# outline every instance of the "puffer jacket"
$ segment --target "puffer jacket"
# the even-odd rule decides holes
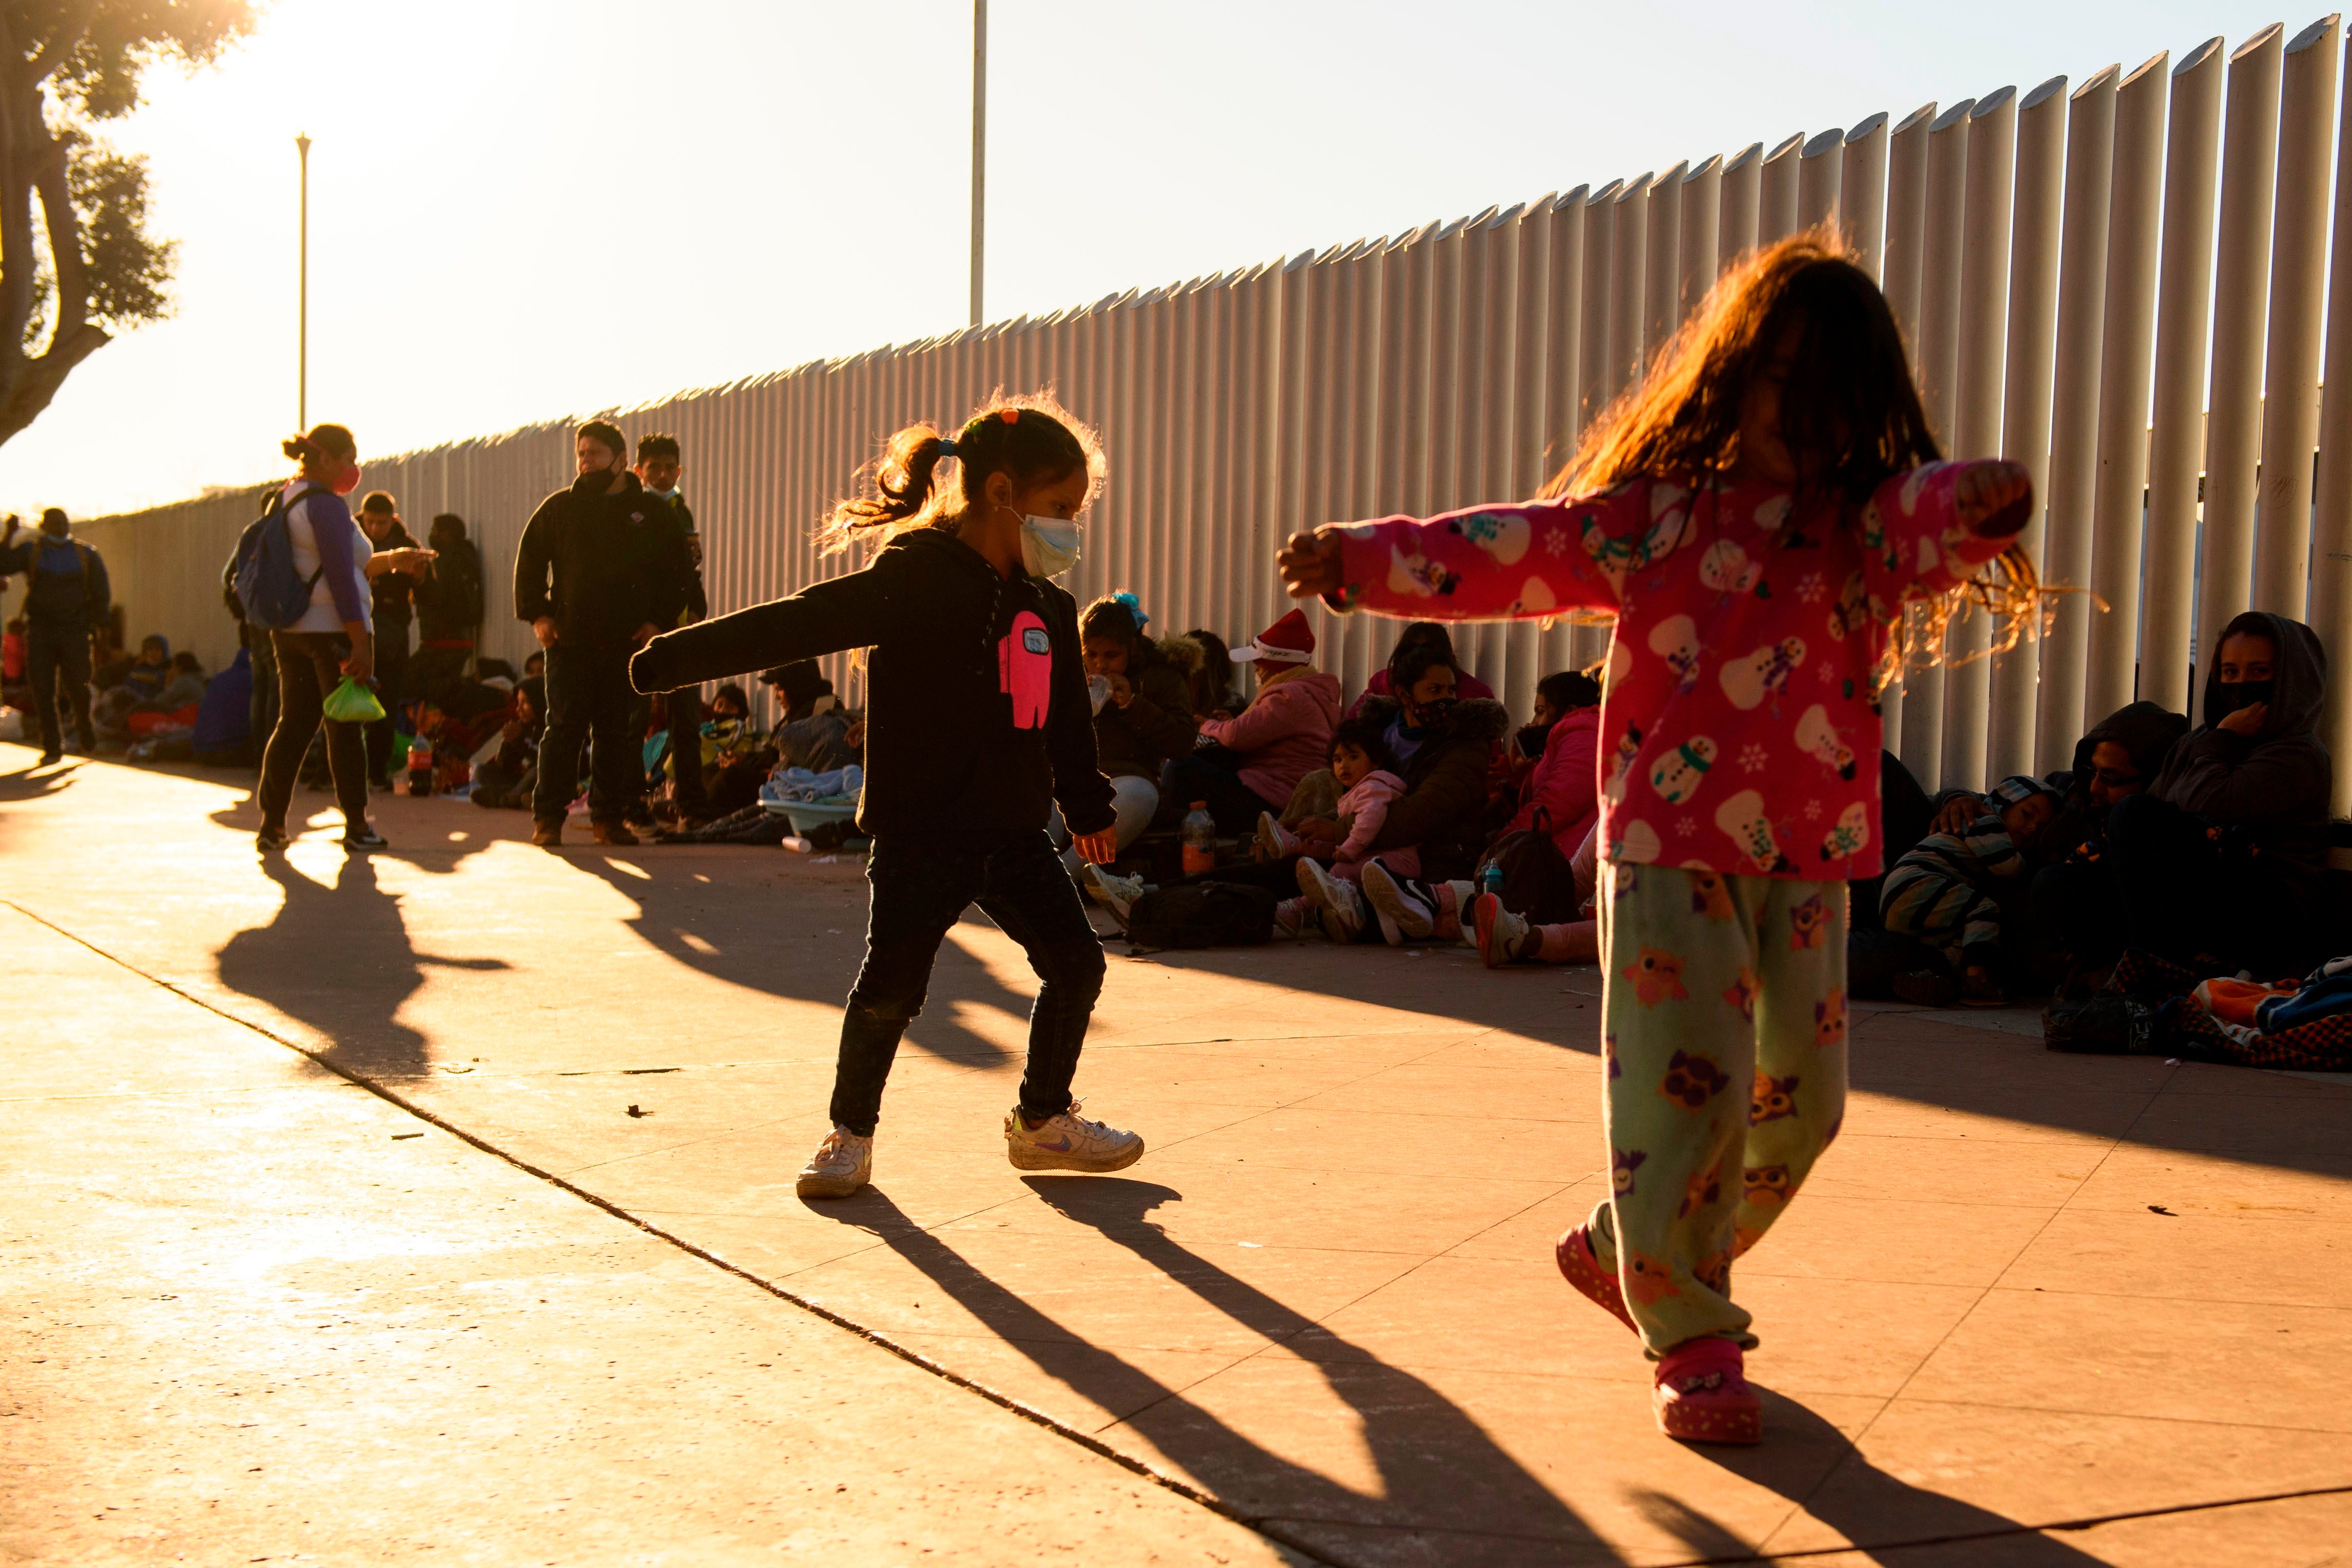
[[[1427,737],[1402,770],[1406,790],[1391,803],[1374,850],[1420,847],[1423,875],[1433,881],[1469,875],[1488,837],[1486,829],[1489,771],[1499,742],[1509,727],[1508,711],[1499,703],[1481,700],[1461,702],[1441,733]],[[1360,716],[1385,729],[1398,719],[1401,706],[1392,698],[1377,698],[1364,705]]]
[[[1171,638],[1161,643],[1139,638],[1125,675],[1134,694],[1126,708],[1107,701],[1094,717],[1098,768],[1108,778],[1129,777],[1158,780],[1163,761],[1188,755],[1193,749],[1198,725],[1191,710],[1189,672],[1202,661],[1199,646],[1186,639]]]
[[[1535,830],[1538,825],[1538,814],[1563,858],[1572,857],[1599,820],[1597,758],[1601,710],[1597,706],[1573,710],[1553,723],[1530,777],[1518,809],[1504,831]]]
[[[1246,787],[1269,802],[1286,801],[1301,779],[1328,762],[1331,741],[1342,706],[1342,691],[1336,677],[1301,665],[1300,672],[1262,685],[1251,705],[1232,719],[1202,721],[1199,736],[1244,755],[1238,776]]]

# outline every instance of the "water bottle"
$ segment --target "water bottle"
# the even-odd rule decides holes
[[[1204,800],[1192,801],[1181,827],[1182,871],[1189,876],[1214,869],[1216,830]]]
[[[420,739],[412,743],[408,750],[406,770],[409,793],[415,798],[431,794],[433,789],[433,752],[429,743]]]
[[[1481,875],[1481,892],[1500,897],[1503,887],[1504,877],[1499,864],[1491,862],[1485,867]]]

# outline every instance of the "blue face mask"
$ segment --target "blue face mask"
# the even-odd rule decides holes
[[[1021,534],[1024,570],[1034,576],[1048,578],[1065,573],[1076,564],[1080,554],[1080,529],[1073,520],[1029,516],[1023,517]]]

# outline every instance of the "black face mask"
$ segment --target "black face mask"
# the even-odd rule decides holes
[[[2266,678],[2261,681],[2217,682],[2210,689],[2207,706],[2207,721],[2209,725],[2218,725],[2221,719],[2237,710],[2272,700],[2275,682]]]
[[[1423,729],[1442,727],[1451,720],[1459,706],[1459,698],[1446,697],[1417,705],[1417,721],[1413,727]]]
[[[603,496],[609,491],[614,477],[614,470],[604,469],[579,475],[570,486],[575,496],[584,500]]]

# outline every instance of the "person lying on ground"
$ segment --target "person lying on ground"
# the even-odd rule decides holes
[[[1899,998],[1922,1005],[1942,1006],[1958,998],[1974,1007],[2005,1003],[2001,912],[1990,885],[1996,879],[2015,883],[2036,868],[2045,832],[2057,815],[2058,797],[2043,781],[2021,775],[2004,779],[1988,794],[1989,810],[1958,833],[1937,831],[1900,858],[1885,878],[1879,911],[1885,931],[1919,939],[1937,955],[1938,965],[1895,977],[1893,988]]]
[[[1316,636],[1303,613],[1294,609],[1231,655],[1230,664],[1250,663],[1256,675],[1257,692],[1247,706],[1232,718],[1205,720],[1198,729],[1202,747],[1172,761],[1163,778],[1162,800],[1179,810],[1195,800],[1204,802],[1221,834],[1248,835],[1261,812],[1281,812],[1298,781],[1325,761],[1341,706],[1342,692],[1336,678],[1313,667]]]

